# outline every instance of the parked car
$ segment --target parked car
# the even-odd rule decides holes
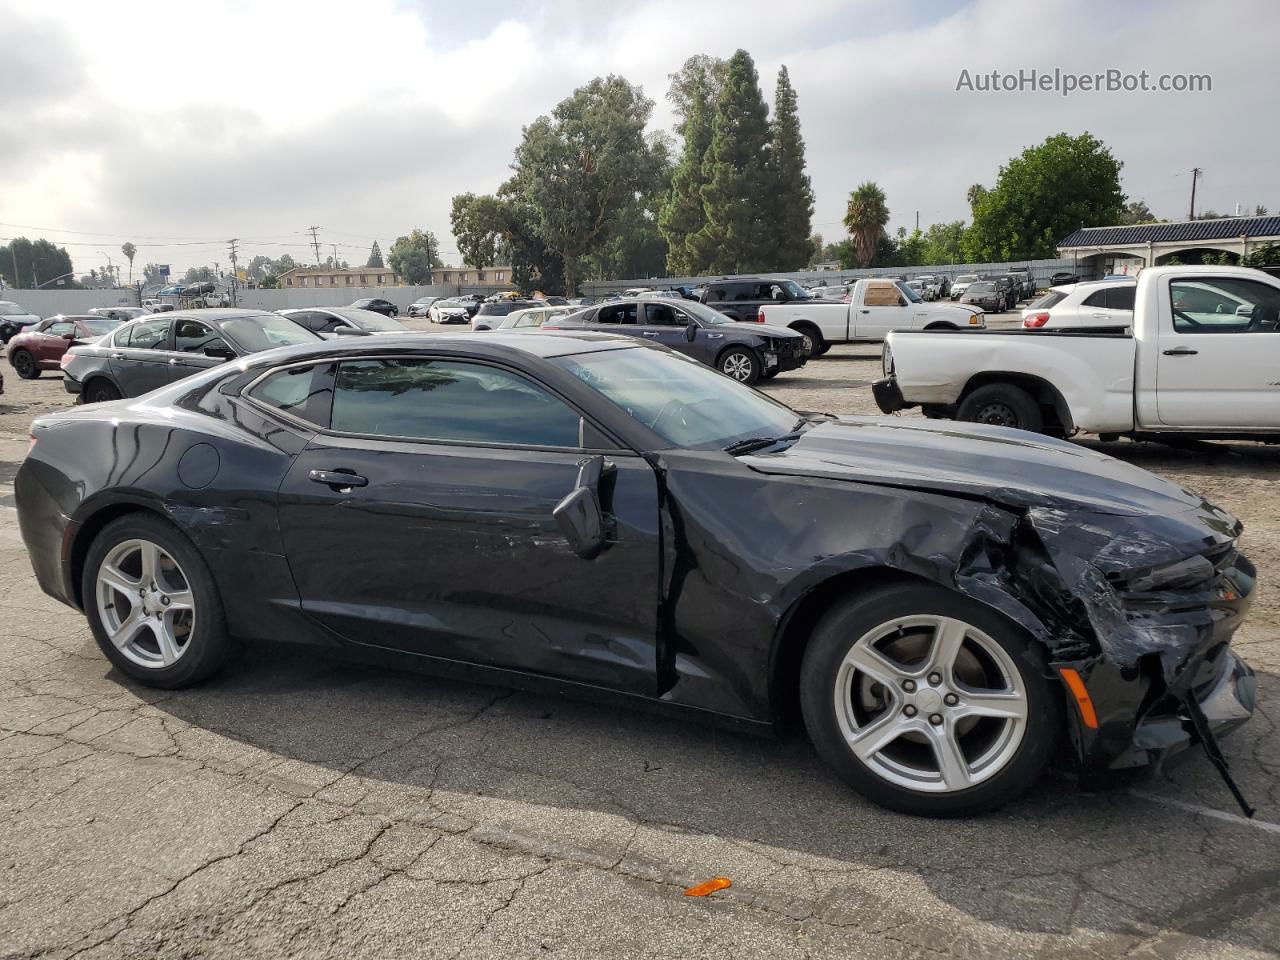
[[[1280,405],[1277,401],[1277,372],[1280,368],[1280,280],[1248,268],[1213,266],[1148,267],[1137,279],[1131,332],[1046,331],[987,332],[959,339],[891,333],[884,350],[885,377],[873,384],[877,403],[886,412],[919,405],[929,415],[1068,435],[1083,431],[1110,436],[1135,435],[1280,440]]]
[[[812,297],[792,279],[763,277],[759,278],[742,278],[708,281],[702,289],[700,300],[707,305],[739,321],[751,321],[755,319],[761,306],[766,304],[789,303],[810,303]]]
[[[441,298],[430,296],[420,298],[409,305],[406,310],[406,314],[411,318],[422,317],[428,316],[430,307]]]
[[[1085,774],[1152,763],[1242,725],[1254,710],[1254,674],[1229,647],[1253,600],[1255,569],[1237,549],[1241,523],[1182,486],[1076,445],[995,428],[802,414],[665,349],[634,338],[594,335],[416,336],[327,340],[245,359],[102,412],[87,407],[38,416],[14,484],[18,523],[41,589],[84,614],[103,657],[129,681],[171,690],[200,683],[237,658],[240,642],[291,641],[452,676],[629,702],[706,723],[774,731],[796,703],[818,753],[846,782],[879,804],[914,815],[957,816],[998,808],[1026,791],[1061,756]]]
[[[6,343],[15,335],[26,329],[30,328],[40,322],[40,317],[30,311],[26,308],[12,301],[0,301],[0,342]]]
[[[1016,281],[1019,298],[1024,300],[1032,298],[1036,291],[1036,284],[1029,267],[1012,267],[1008,272]]]
[[[570,315],[580,309],[571,305],[559,306],[553,306],[547,305],[527,308],[514,311],[502,319],[493,330],[522,330],[526,331],[540,328],[545,322]]]
[[[968,284],[960,299],[960,304],[979,308],[985,312],[1002,312],[1005,308],[1005,295],[992,280],[980,280]]]
[[[361,298],[351,304],[351,308],[367,310],[382,314],[388,317],[394,318],[399,314],[399,308],[393,303],[383,298]]]
[[[946,304],[926,304],[905,281],[870,278],[856,281],[846,302],[810,300],[804,303],[771,304],[760,307],[756,317],[757,321],[791,329],[804,336],[806,356],[819,356],[827,352],[834,342],[879,342],[889,330],[903,328],[920,329],[936,327],[960,328],[982,327],[985,323],[980,310]]]
[[[172,303],[167,303],[155,298],[142,299],[142,306],[147,312],[151,313],[168,312],[176,309]]]
[[[108,334],[120,325],[122,321],[91,315],[56,316],[45,319],[35,326],[17,334],[8,341],[7,359],[22,379],[37,379],[43,370],[59,370],[61,358],[73,344],[89,341]]]
[[[1061,286],[1073,284],[1079,282],[1080,278],[1076,273],[1068,272],[1058,272],[1053,274],[1050,280],[1050,286]]]
[[[570,302],[567,298],[560,296],[548,296],[543,298],[543,302],[550,306],[569,306]]]
[[[950,298],[953,300],[959,300],[966,291],[968,286],[979,279],[976,274],[961,274],[956,276],[950,287]]]
[[[203,297],[210,294],[214,294],[217,289],[217,283],[214,281],[199,281],[184,286],[181,293],[182,297]]]
[[[1001,296],[1000,312],[1014,308],[1018,301],[1017,281],[1013,277],[1006,275],[997,275],[995,276],[983,276],[982,281],[993,283]]]
[[[932,275],[923,275],[913,278],[920,283],[920,293],[922,298],[926,301],[934,301],[940,299],[941,293],[941,281],[939,277]]]
[[[1027,329],[1053,330],[1070,329],[1122,329],[1132,325],[1135,300],[1136,282],[1129,280],[1088,282],[1053,288],[1023,311],[1022,326]]]
[[[501,322],[502,318],[517,310],[521,310],[542,305],[542,301],[514,299],[506,299],[501,301],[489,302],[482,304],[472,320],[472,328],[475,332],[495,329]]]
[[[169,285],[161,289],[158,294],[159,298],[169,296],[176,297],[184,295],[186,288],[184,284],[177,283]]]
[[[146,315],[152,312],[142,307],[101,307],[88,309],[87,314],[117,321],[124,322]]]
[[[61,359],[64,388],[87,404],[138,396],[229,360],[279,346],[318,342],[323,339],[288,318],[272,313],[234,309],[220,309],[172,313],[135,320],[125,324],[95,342],[70,348]]]
[[[345,307],[310,307],[277,311],[281,316],[285,316],[309,330],[322,336],[355,335],[367,335],[394,332],[406,332],[407,328],[398,321],[375,311]]]
[[[428,316],[431,322],[436,324],[465,323],[469,322],[473,305],[478,309],[478,305],[472,302],[449,299],[439,299],[434,302],[428,310]]]
[[[751,384],[803,366],[806,361],[801,333],[780,327],[735,321],[728,315],[691,301],[662,298],[639,298],[618,301],[574,313],[543,325],[543,329],[587,330],[630,335],[661,344],[710,366],[739,382]]]
[[[916,278],[906,281],[906,286],[910,288],[917,296],[920,300],[928,300],[925,280],[921,278]]]

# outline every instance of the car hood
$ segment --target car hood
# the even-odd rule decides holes
[[[732,331],[789,340],[802,339],[802,334],[788,328],[753,322],[737,321],[720,324],[707,328],[713,332],[725,332]]]
[[[1205,501],[1197,494],[1135,466],[1075,444],[1022,431],[984,425],[883,418],[843,417],[814,426],[786,450],[743,457],[742,461],[758,472],[809,476],[872,483],[978,498],[1011,508],[1052,507],[1124,516],[1162,516],[1207,508]],[[1237,521],[1215,508],[1230,528]]]

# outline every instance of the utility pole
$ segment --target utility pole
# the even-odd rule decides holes
[[[229,253],[232,266],[232,291],[231,304],[233,307],[237,306],[237,286],[238,280],[237,257],[238,252],[237,249],[238,238],[233,238],[228,241],[230,248]]]
[[[337,248],[336,244],[331,244],[333,252],[334,266],[335,270],[339,268],[339,264]]]
[[[12,257],[13,271],[13,284],[15,289],[20,288],[20,280],[17,263],[15,246],[12,239],[9,244]]]
[[[320,266],[320,246],[317,234],[319,227],[314,225],[307,228],[312,235],[313,239],[312,245],[315,253],[315,257],[317,266]]]
[[[1202,175],[1202,168],[1196,167],[1191,170],[1192,179],[1189,215],[1189,219],[1193,220],[1195,217],[1195,196],[1197,179]]]

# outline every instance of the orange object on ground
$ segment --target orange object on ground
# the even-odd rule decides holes
[[[705,897],[719,890],[731,887],[731,880],[727,877],[719,876],[712,879],[685,889],[684,896],[701,897]]]

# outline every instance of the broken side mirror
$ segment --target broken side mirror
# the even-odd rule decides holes
[[[561,531],[576,555],[585,560],[593,559],[601,553],[607,545],[605,518],[599,500],[600,479],[606,469],[603,456],[596,456],[581,462],[574,490],[564,497],[554,509],[552,513]]]

